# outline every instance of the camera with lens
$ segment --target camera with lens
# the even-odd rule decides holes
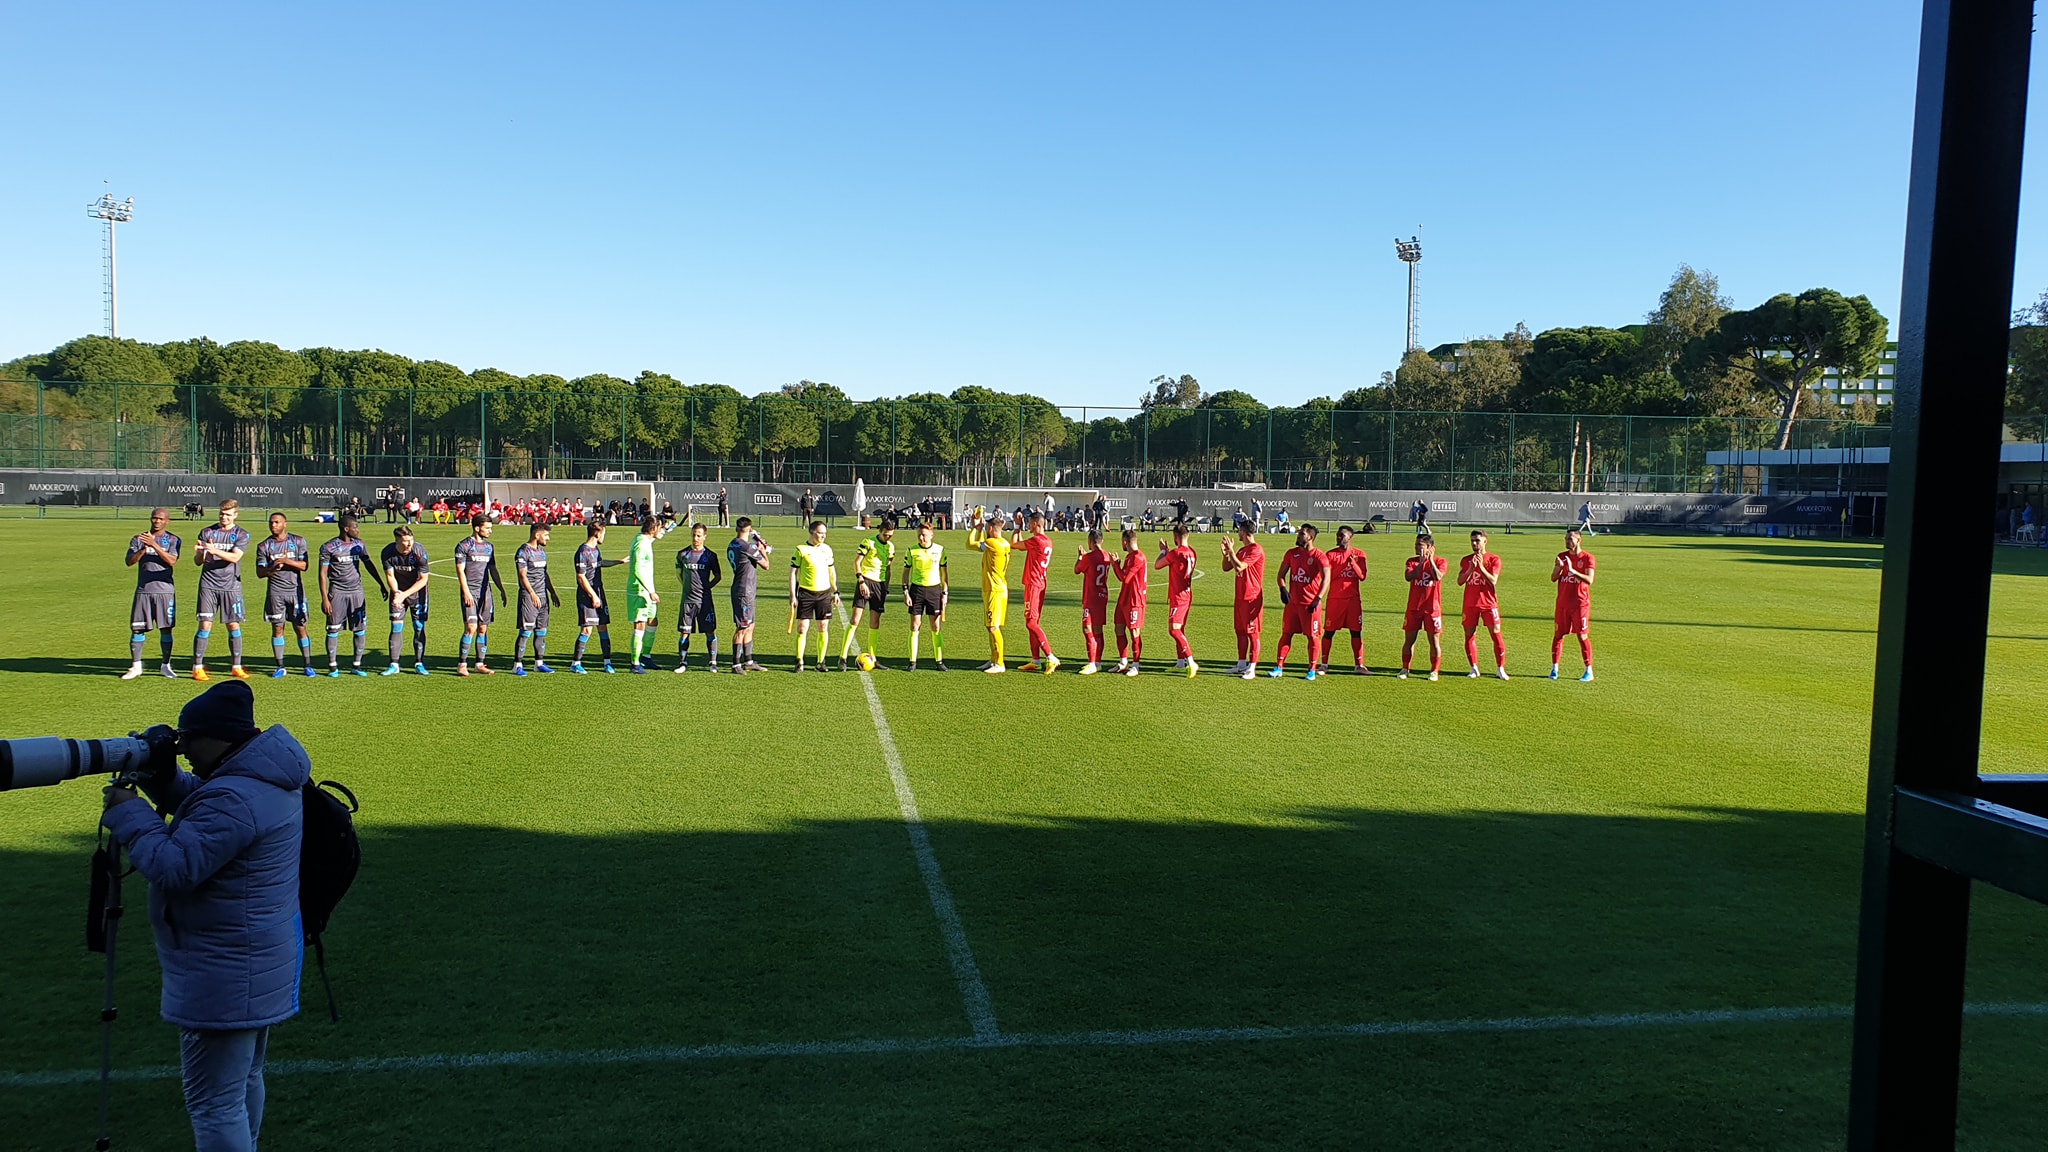
[[[158,723],[141,732],[131,732],[127,738],[89,739],[50,737],[0,740],[0,791],[57,784],[84,775],[109,775],[114,785],[131,786],[163,777],[174,771],[180,743],[175,729]]]

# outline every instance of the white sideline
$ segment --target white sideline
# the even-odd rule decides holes
[[[627,1049],[541,1050],[319,1060],[272,1060],[265,1067],[269,1074],[287,1076],[430,1072],[493,1068],[543,1068],[835,1056],[892,1055],[1008,1049],[1117,1048],[1171,1045],[1664,1028],[1847,1020],[1854,1012],[1849,1005],[1380,1022],[1332,1025],[1183,1028],[887,1039],[643,1047]],[[93,1084],[100,1074],[94,1069],[0,1074],[0,1090]],[[1984,1003],[1964,1006],[1967,1015],[1985,1017],[2048,1017],[2048,1003]],[[181,1074],[175,1065],[114,1070],[113,1078],[122,1081],[176,1080]]]

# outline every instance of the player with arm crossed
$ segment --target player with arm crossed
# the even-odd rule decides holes
[[[210,679],[204,665],[212,627],[216,620],[228,626],[231,661],[230,675],[238,679],[249,679],[242,665],[242,632],[244,607],[239,565],[251,540],[248,531],[237,526],[239,502],[231,499],[220,502],[218,523],[198,533],[194,556],[200,568],[198,595],[198,626],[195,637],[192,678],[202,682]]]
[[[473,647],[475,671],[489,676],[493,672],[487,665],[488,631],[494,617],[494,604],[490,596],[490,587],[495,585],[500,603],[506,598],[491,542],[493,523],[485,513],[475,513],[470,520],[473,533],[455,546],[454,555],[458,585],[463,604],[464,631],[459,642],[457,677],[470,676],[470,660]]]
[[[1055,672],[1061,663],[1053,653],[1049,637],[1042,627],[1042,618],[1054,545],[1046,530],[1046,511],[1031,512],[1028,519],[1030,535],[1019,534],[1012,538],[1012,550],[1022,557],[1021,577],[1026,627],[1031,660],[1019,668],[1020,673],[1036,671],[1049,675]]]
[[[400,672],[401,656],[407,621],[412,625],[414,671],[421,676],[429,675],[425,662],[428,613],[428,556],[424,546],[416,541],[409,524],[394,528],[394,541],[382,549],[379,563],[384,572],[390,599],[389,664],[380,675],[393,676]]]
[[[633,629],[629,670],[634,674],[646,674],[652,666],[647,647],[647,633],[657,623],[659,595],[655,586],[654,545],[666,532],[667,522],[651,515],[640,523],[639,531],[629,546],[627,561],[627,606]]]
[[[340,631],[346,626],[352,633],[352,673],[357,676],[368,676],[362,665],[367,633],[367,602],[361,576],[367,573],[388,599],[390,593],[361,540],[358,519],[346,513],[339,519],[337,536],[324,544],[318,553],[318,577],[326,628],[330,679],[341,676],[338,661]]]
[[[904,572],[904,597],[910,620],[909,671],[917,671],[921,623],[926,617],[932,620],[936,671],[947,671],[943,659],[941,628],[949,596],[949,575],[943,546],[935,543],[933,525],[929,519],[919,524],[916,544],[907,550]]]
[[[1340,629],[1349,631],[1355,671],[1362,676],[1370,673],[1363,658],[1361,585],[1368,575],[1368,560],[1364,550],[1353,546],[1354,530],[1347,525],[1337,528],[1336,547],[1326,553],[1330,572],[1329,601],[1323,626],[1322,661],[1326,672],[1331,666],[1331,657],[1335,636]]]
[[[1266,555],[1257,538],[1257,521],[1246,517],[1236,524],[1238,543],[1234,549],[1228,541],[1222,544],[1223,567],[1234,575],[1233,625],[1237,640],[1239,658],[1232,671],[1243,680],[1254,680],[1261,655]]]
[[[1580,682],[1592,682],[1594,678],[1589,628],[1591,593],[1595,575],[1595,556],[1581,549],[1581,533],[1577,528],[1565,532],[1565,550],[1557,555],[1551,578],[1557,585],[1557,593],[1550,679],[1557,680],[1564,639],[1569,635],[1577,636],[1584,666]]]
[[[691,544],[679,551],[675,561],[684,593],[679,616],[678,665],[674,673],[686,673],[689,642],[693,632],[702,632],[706,641],[708,670],[717,672],[717,621],[713,589],[723,580],[723,569],[716,552],[706,546],[707,526],[700,522],[691,526]]]
[[[1163,539],[1158,541],[1159,555],[1153,567],[1166,569],[1168,574],[1169,629],[1176,651],[1176,670],[1184,672],[1189,679],[1197,676],[1199,669],[1185,635],[1185,629],[1192,602],[1192,582],[1197,566],[1197,554],[1187,542],[1189,529],[1185,516],[1175,519],[1172,530],[1173,544],[1171,550]],[[1176,508],[1185,508],[1184,500]]]
[[[1007,568],[1012,547],[1002,534],[1002,513],[998,510],[971,524],[967,543],[982,552],[982,589],[985,624],[989,637],[991,659],[980,670],[993,674],[1005,673],[1003,628],[1006,622],[1007,606]]]
[[[518,635],[515,641],[514,676],[528,675],[522,661],[529,641],[534,651],[534,672],[541,674],[552,674],[554,670],[545,663],[546,640],[552,607],[560,604],[559,594],[553,583],[546,550],[550,540],[550,530],[544,522],[536,522],[529,528],[529,541],[515,551],[515,574],[519,589],[517,608]]]
[[[175,607],[175,583],[173,574],[182,546],[181,538],[168,531],[169,515],[165,508],[157,508],[151,511],[149,532],[131,537],[127,550],[126,565],[137,569],[137,584],[131,608],[131,664],[121,679],[132,680],[142,676],[144,650],[148,633],[152,629],[158,631],[161,659],[161,674],[166,678],[176,678],[171,662],[174,643]]]
[[[310,637],[308,632],[309,608],[302,575],[311,565],[311,550],[302,536],[288,532],[288,520],[283,513],[273,513],[269,518],[269,535],[255,546],[257,574],[266,580],[265,618],[274,629],[271,641],[276,667],[271,674],[272,679],[285,678],[286,627],[295,631],[307,678],[315,675]]]
[[[838,598],[836,563],[832,547],[826,543],[828,528],[821,520],[809,523],[808,542],[797,546],[790,568],[789,596],[793,624],[797,630],[795,673],[804,671],[807,643],[813,621],[818,624],[820,642],[816,670],[824,672],[831,617]]]
[[[1470,665],[1469,678],[1480,677],[1476,631],[1482,624],[1490,633],[1498,678],[1505,681],[1510,678],[1505,669],[1505,648],[1497,597],[1502,558],[1487,551],[1488,535],[1480,529],[1470,532],[1471,552],[1461,560],[1458,582],[1464,586],[1462,620],[1466,652]]]
[[[1448,561],[1435,555],[1433,535],[1422,533],[1415,537],[1415,555],[1406,562],[1404,574],[1409,589],[1404,625],[1405,636],[1398,678],[1407,679],[1418,634],[1427,633],[1431,662],[1428,680],[1435,681],[1440,678],[1442,654],[1441,641],[1442,617],[1441,596],[1443,579],[1448,569]]]
[[[1123,554],[1114,571],[1121,584],[1116,609],[1115,623],[1119,662],[1114,671],[1131,678],[1139,674],[1142,655],[1142,632],[1146,618],[1149,566],[1138,546],[1136,529],[1123,529],[1120,538]]]
[[[1073,571],[1081,577],[1082,624],[1087,662],[1079,671],[1083,676],[1099,674],[1104,651],[1104,624],[1109,615],[1108,580],[1118,564],[1102,545],[1102,530],[1092,527],[1088,532],[1088,545],[1079,550]]]
[[[896,523],[892,514],[884,518],[875,533],[858,545],[856,561],[856,595],[839,659],[841,672],[847,671],[847,654],[858,638],[870,667],[878,660],[876,637],[888,599],[888,580],[894,555],[893,535]],[[863,618],[867,620],[869,627],[865,637],[858,636]]]
[[[586,540],[574,554],[573,566],[577,583],[576,596],[579,630],[569,671],[579,675],[588,674],[582,663],[593,630],[600,642],[605,674],[614,673],[608,627],[610,614],[602,583],[602,569],[618,565],[623,561],[603,559],[601,549],[605,535],[605,525],[601,519],[594,519],[586,526]]]
[[[752,518],[743,516],[736,522],[736,536],[727,544],[727,558],[733,570],[733,581],[730,587],[731,604],[735,627],[731,667],[734,674],[742,674],[764,670],[752,659],[759,575],[767,569],[772,549],[754,533]]]
[[[1276,663],[1268,675],[1276,679],[1283,677],[1291,639],[1296,633],[1306,637],[1310,654],[1305,679],[1313,682],[1317,675],[1317,663],[1322,651],[1322,600],[1328,585],[1329,566],[1326,556],[1314,546],[1318,531],[1314,525],[1303,525],[1296,533],[1296,545],[1284,555],[1276,579],[1283,598],[1282,630],[1276,653]]]

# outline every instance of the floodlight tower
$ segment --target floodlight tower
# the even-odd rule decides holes
[[[116,244],[116,224],[130,222],[133,212],[133,197],[118,201],[108,192],[87,207],[89,216],[105,222],[106,301],[108,333],[109,337],[118,337],[118,310]]]
[[[1409,267],[1409,341],[1402,354],[1412,353],[1422,345],[1415,332],[1415,272],[1421,261],[1421,236],[1410,236],[1404,241],[1398,235],[1395,239],[1395,256]]]

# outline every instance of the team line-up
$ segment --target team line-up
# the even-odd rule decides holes
[[[194,553],[200,572],[191,675],[203,682],[213,626],[227,627],[232,677],[244,679],[241,562],[252,551],[265,588],[264,619],[272,626],[273,679],[287,676],[287,631],[294,632],[307,676],[317,675],[308,627],[312,585],[326,619],[327,676],[341,677],[340,636],[352,633],[350,674],[366,677],[367,576],[389,604],[389,676],[399,674],[409,623],[414,673],[426,675],[429,578],[427,551],[402,524],[373,564],[354,515],[339,518],[336,536],[313,551],[281,512],[269,516],[268,536],[252,545],[235,500],[227,500],[216,523],[198,532]],[[1183,521],[1148,559],[1130,528],[1121,532],[1121,556],[1112,556],[1092,529],[1071,570],[1080,577],[1086,676],[1103,672],[1105,621],[1114,627],[1118,658],[1111,674],[1139,675],[1151,571],[1164,570],[1175,671],[1192,678],[1200,669],[1186,635],[1198,558]],[[1336,530],[1336,547],[1321,551],[1315,525],[1300,527],[1275,574],[1282,626],[1270,678],[1282,678],[1295,636],[1307,639],[1307,680],[1328,669],[1336,632],[1349,631],[1355,671],[1369,675],[1363,656],[1361,587],[1369,567],[1348,526]],[[734,630],[728,668],[735,673],[764,671],[754,659],[755,601],[773,550],[742,516],[720,559],[699,523],[673,561],[679,580],[677,673],[688,671],[691,637],[702,636],[709,670],[719,670],[715,589],[727,580]],[[656,585],[655,545],[672,529],[665,518],[641,523],[622,561],[603,558],[607,525],[590,523],[573,559],[577,633],[570,672],[584,675],[587,646],[596,638],[604,673],[615,673],[604,570],[624,565],[631,644],[625,671],[639,675],[658,670],[651,654],[664,597]],[[1055,548],[1041,513],[1033,512],[1026,528],[1004,533],[999,513],[971,516],[967,546],[980,553],[983,618],[991,653],[982,672],[1004,673],[1010,558],[1018,553],[1030,659],[1016,670],[1051,674],[1062,665],[1041,622]],[[131,619],[131,664],[122,679],[139,678],[149,632],[158,632],[163,676],[174,677],[175,573],[183,548],[165,509],[155,509],[147,533],[132,537],[125,560],[139,574]],[[823,672],[841,583],[826,524],[812,521],[789,566],[789,627],[795,634],[795,672],[805,672],[811,632],[819,633],[814,669]],[[464,617],[455,675],[493,674],[487,663],[494,604],[507,601],[487,516],[474,516],[452,559]],[[517,634],[512,674],[545,673],[551,609],[562,603],[548,563],[551,527],[536,524],[514,555]],[[901,599],[910,616],[908,670],[917,671],[923,622],[930,619],[935,670],[945,671],[942,630],[951,596],[947,552],[924,521],[903,556]],[[856,548],[853,606],[837,666],[844,672],[858,639],[857,667],[872,670],[896,557],[895,524],[886,521]],[[1251,523],[1220,547],[1223,568],[1234,576],[1233,622],[1238,651],[1232,674],[1253,680],[1261,660],[1268,559]],[[1508,680],[1498,597],[1503,562],[1476,529],[1457,571],[1469,677],[1481,677],[1477,632],[1489,633],[1497,678]],[[1596,560],[1571,528],[1549,574],[1557,590],[1549,678],[1557,679],[1565,638],[1578,638],[1584,682],[1594,679],[1589,624]],[[1403,571],[1408,588],[1400,678],[1408,677],[1418,638],[1427,637],[1430,681],[1441,676],[1442,594],[1450,562],[1436,554],[1433,535],[1420,533]],[[1119,586],[1111,613],[1111,577]]]

